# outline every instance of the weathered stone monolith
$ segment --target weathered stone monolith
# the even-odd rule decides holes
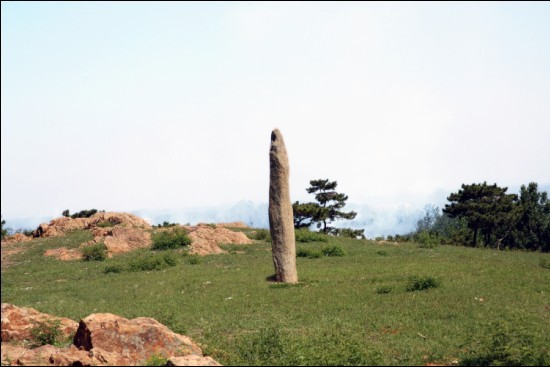
[[[282,135],[277,128],[271,133],[270,162],[269,214],[270,229],[272,244],[273,260],[275,268],[275,280],[279,282],[290,283],[298,283],[298,278],[296,268],[296,254],[293,211],[289,193],[289,166],[287,153]]]

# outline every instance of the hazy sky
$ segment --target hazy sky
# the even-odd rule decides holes
[[[287,144],[291,168],[291,199],[309,200],[305,189],[310,179],[327,178],[338,181],[340,190],[357,202],[400,202],[430,195],[438,190],[456,191],[461,184],[486,181],[504,186],[550,181],[550,3],[379,3],[209,3],[41,3],[1,2],[1,208],[3,216],[59,215],[63,209],[77,210],[92,208],[111,210],[160,209],[226,205],[242,200],[267,202],[268,192],[270,132],[279,127]]]

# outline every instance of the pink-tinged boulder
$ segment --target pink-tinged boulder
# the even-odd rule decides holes
[[[160,355],[177,357],[191,355],[202,356],[202,351],[190,338],[175,333],[154,319],[142,317],[130,320],[113,314],[103,313],[99,314],[93,314],[80,321],[78,329],[72,342],[76,347],[88,351],[98,348],[104,351],[118,355],[122,358],[126,358],[136,363],[145,362],[154,355]]]
[[[222,365],[210,357],[203,357],[192,355],[182,357],[173,357],[169,358],[166,365],[169,366],[222,366]]]
[[[58,328],[61,333],[61,338],[66,339],[72,337],[76,332],[78,325],[75,321],[65,318],[57,317],[39,312],[31,308],[19,307],[6,303],[2,303],[1,308],[1,342],[14,341],[33,340],[32,330],[39,326],[40,324],[59,325]]]
[[[34,237],[23,235],[25,234],[20,233],[16,233],[16,234],[9,236],[4,237],[1,241],[2,246],[9,244],[25,242],[30,242],[33,238]]]
[[[87,218],[78,218],[74,219],[69,217],[62,217],[51,220],[49,224],[44,223],[40,225],[33,233],[33,237],[51,237],[62,236],[67,232],[72,230],[85,229],[88,224]]]
[[[20,345],[14,345],[6,343],[1,343],[1,366],[7,366],[16,365],[17,360],[26,353],[28,349]]]
[[[189,234],[188,235],[192,242],[190,246],[190,253],[195,254],[202,255],[217,254],[224,253],[226,252],[219,247],[220,244],[250,244],[254,242],[241,232],[236,232],[220,226],[212,226],[205,224],[200,224],[196,226],[184,226],[184,228],[188,230]]]
[[[104,242],[107,248],[108,254],[117,254],[131,251],[142,248],[148,248],[152,245],[151,236],[149,232],[139,228],[133,228],[117,227],[108,232],[104,238]]]
[[[5,343],[2,343],[2,365],[27,366],[113,366],[136,365],[136,363],[128,359],[103,351],[99,348],[91,351],[85,351],[72,346],[65,348],[60,348],[50,345],[42,346],[34,349],[30,349]]]
[[[99,212],[87,219],[87,229],[96,228],[98,224],[108,222],[115,226],[119,225],[124,227],[135,228],[152,229],[151,225],[145,220],[139,217],[132,214],[120,212]]]

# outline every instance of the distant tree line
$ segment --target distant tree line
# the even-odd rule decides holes
[[[440,212],[439,208],[427,207],[424,216],[418,221],[416,231],[411,235],[414,240],[478,247],[487,247],[499,249],[519,249],[550,252],[550,203],[547,192],[539,192],[537,183],[532,182],[521,186],[519,195],[507,193],[507,188],[500,187],[495,184],[489,185],[485,182],[480,184],[463,185],[457,193],[451,193],[447,199],[449,203]]]
[[[78,212],[71,215],[68,209],[67,209],[62,212],[62,216],[67,217],[74,218],[72,219],[81,218],[88,218],[99,212],[105,212],[105,210],[98,211],[97,209],[82,210]]]

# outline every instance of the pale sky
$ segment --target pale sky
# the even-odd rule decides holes
[[[399,204],[426,199],[436,192],[456,192],[462,183],[487,182],[507,186],[550,182],[550,3],[260,3],[29,3],[1,2],[1,209],[3,217],[60,215],[61,211],[93,208],[118,211],[209,207],[247,200],[258,203],[268,201],[270,130],[280,128],[291,160],[291,200],[312,200],[305,190],[311,179],[324,178],[339,181],[338,189],[350,196],[350,202]]]

